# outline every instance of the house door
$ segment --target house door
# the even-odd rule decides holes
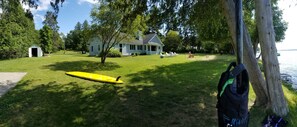
[[[119,49],[122,54],[122,44],[119,44],[120,49],[119,47]]]
[[[37,57],[38,56],[38,52],[37,48],[31,48],[32,57]]]

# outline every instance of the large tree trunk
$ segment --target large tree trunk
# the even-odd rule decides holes
[[[105,64],[105,61],[107,56],[106,55],[102,55],[101,58],[101,64]]]
[[[256,95],[256,99],[255,104],[259,106],[265,106],[268,102],[267,91],[265,81],[257,62],[257,61],[253,52],[250,36],[243,22],[243,61],[247,69],[252,86]],[[233,0],[221,0],[222,5],[223,9],[224,15],[226,18],[228,25],[230,31],[232,36],[233,41],[233,45],[235,45],[236,39],[236,33],[235,6]]]
[[[287,114],[289,110],[283,93],[281,80],[278,60],[277,57],[277,53],[275,43],[275,38],[273,24],[272,15],[271,4],[270,0],[256,0],[255,3],[256,21],[258,29],[259,39],[259,40],[261,47],[262,57],[264,68],[264,72],[266,80],[267,87],[268,89],[269,105],[268,105],[273,111],[275,113],[278,115],[283,116],[287,115]]]

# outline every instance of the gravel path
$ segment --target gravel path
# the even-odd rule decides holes
[[[19,81],[28,73],[25,72],[0,72],[0,97],[5,94],[8,90],[14,87],[17,83]]]

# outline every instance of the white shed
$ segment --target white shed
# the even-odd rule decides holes
[[[43,52],[41,48],[38,46],[34,45],[30,47],[29,47],[28,51],[29,55],[29,57],[42,57],[43,56]]]

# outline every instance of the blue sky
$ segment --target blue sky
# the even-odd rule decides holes
[[[95,5],[96,1],[97,0],[65,0],[65,2],[61,8],[59,14],[58,18],[58,22],[60,27],[60,32],[66,34],[71,30],[73,30],[77,22],[81,22],[82,24],[84,20],[86,20],[91,21],[90,14],[91,9]],[[296,32],[297,34],[297,16],[295,13],[297,12],[297,8],[296,1],[292,0],[279,0],[279,6],[283,11],[283,19],[288,22],[288,28],[286,32],[285,38],[282,43],[277,43],[276,45],[279,50],[286,49],[297,49]],[[34,20],[36,29],[40,29],[43,25],[42,24],[43,18],[44,20],[44,15],[47,10],[51,9],[50,2],[52,0],[39,0],[39,6],[37,10],[35,9],[31,9],[34,15]]]
[[[58,22],[60,27],[60,31],[66,34],[67,33],[71,30],[73,30],[77,22],[83,23],[86,19],[90,24],[91,19],[90,16],[90,12],[94,5],[94,4],[90,3],[94,0],[88,0],[90,1],[84,0],[78,0],[75,2],[67,2],[66,1],[65,6],[61,7],[60,10],[58,17]],[[71,0],[67,0],[69,1]]]
[[[62,7],[60,7],[60,10],[58,16],[58,24],[60,28],[59,32],[61,32],[65,34],[66,35],[69,31],[74,29],[74,26],[79,22],[83,23],[85,19],[86,20],[89,21],[89,24],[91,20],[90,16],[90,12],[94,5],[95,5],[96,1],[92,0],[65,0]],[[34,16],[34,20],[36,29],[39,29],[43,27],[42,21],[44,20],[44,16],[47,10],[51,10],[50,1],[52,0],[39,0],[39,7],[36,9],[31,9],[32,12]]]

